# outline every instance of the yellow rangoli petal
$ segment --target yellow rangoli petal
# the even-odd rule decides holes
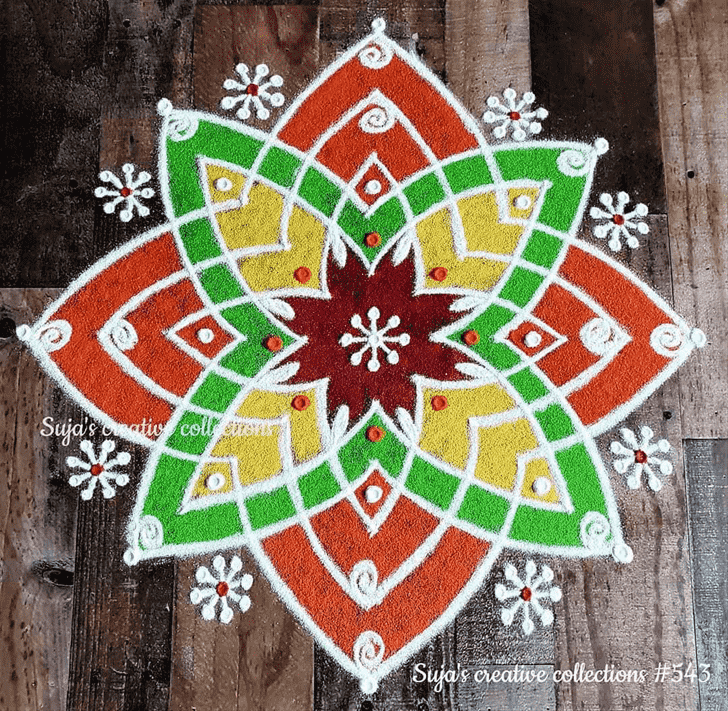
[[[461,470],[465,470],[471,445],[468,422],[473,417],[481,417],[503,412],[513,409],[515,405],[514,401],[500,385],[491,384],[480,387],[465,389],[424,389],[423,394],[423,424],[419,447],[437,458]],[[447,406],[436,411],[433,407],[433,398],[446,398]]]

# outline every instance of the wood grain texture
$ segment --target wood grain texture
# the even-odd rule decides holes
[[[286,96],[286,106],[316,74],[318,63],[318,35],[317,8],[310,6],[216,6],[198,7],[195,18],[194,69],[194,99],[196,108],[234,117],[234,111],[224,112],[220,107],[220,100],[229,93],[222,87],[226,78],[240,79],[233,71],[238,63],[243,62],[253,71],[257,64],[267,64],[272,74],[280,74],[285,81],[280,91]],[[253,116],[247,123],[267,131],[283,109],[272,108],[270,120],[262,121]]]
[[[186,559],[179,564],[174,626],[174,663],[169,711],[180,711],[194,708],[198,711],[283,711],[312,708],[313,654],[311,639],[272,590],[265,577],[259,571],[251,555],[237,551],[223,554],[228,562],[234,552],[243,558],[243,571],[254,576],[253,586],[248,594],[251,600],[251,609],[243,615],[238,608],[231,623],[227,625],[202,619],[199,608],[192,605],[189,597],[191,588],[197,585],[194,574],[200,565],[211,566],[211,556]]]
[[[0,666],[0,708],[16,711],[35,711],[41,709],[64,710],[68,672],[68,651],[70,646],[77,491],[70,489],[66,480],[65,456],[71,452],[62,437],[44,437],[50,430],[42,426],[45,417],[54,417],[56,423],[79,418],[79,409],[69,406],[41,371],[35,360],[14,335],[0,338],[0,406],[2,449],[0,500],[0,637],[3,647],[3,662]],[[18,324],[32,322],[56,293],[52,290],[25,290],[1,289],[0,294],[0,318],[9,319]]]
[[[470,0],[450,0],[446,5],[446,74],[448,87],[477,119],[486,111],[486,101],[488,96],[501,93],[505,87],[512,86],[519,94],[531,89],[528,0],[512,0],[508,2],[474,2]]]
[[[119,439],[117,449],[133,453],[132,462],[127,470],[131,478],[126,491],[109,500],[97,496],[89,502],[81,502],[78,515],[73,630],[68,702],[68,708],[81,711],[167,711],[171,660],[172,593],[175,577],[174,563],[142,563],[130,569],[123,560],[125,532],[146,454]],[[93,443],[98,447],[102,437]]]
[[[173,634],[175,662],[172,672],[170,710],[179,711],[193,707],[198,710],[237,709],[241,711],[279,711],[312,708],[313,642],[272,590],[250,556],[244,555],[245,569],[254,575],[255,582],[250,594],[253,606],[245,615],[238,612],[230,625],[204,621],[189,599],[195,572],[200,565],[210,565],[212,556],[192,558],[179,563]],[[316,8],[291,6],[247,7],[216,6],[198,7],[195,17],[194,71],[195,107],[220,113],[219,104],[225,93],[222,85],[240,61],[252,66],[263,62],[284,77],[283,91],[289,101],[316,73],[318,53]],[[275,119],[274,113],[268,122],[254,120],[249,122],[267,130]]]
[[[651,4],[642,0],[614,0],[608,3],[579,0],[531,0],[529,4],[532,83],[538,104],[551,112],[544,124],[543,137],[592,141],[599,136],[606,138],[613,149],[606,157],[612,158],[615,148],[620,160],[602,160],[595,176],[601,191],[613,193],[624,189],[635,201],[647,203],[652,213],[664,213],[666,208],[657,104],[655,59]]]
[[[320,5],[320,62],[322,67],[326,66],[358,40],[370,33],[372,21],[377,18],[385,19],[387,36],[396,41],[409,51],[414,52],[426,66],[444,80],[445,76],[445,0],[376,0],[372,2],[345,3],[338,0],[321,0]]]
[[[688,504],[689,508],[697,650],[697,663],[709,665],[711,678],[706,681],[703,673],[699,686],[701,711],[721,711],[725,706],[728,695],[728,651],[725,646],[728,634],[728,540],[728,440],[685,440],[685,464],[688,483]]]
[[[709,343],[683,367],[680,374],[684,433],[687,438],[728,437],[728,359],[725,346],[728,336],[728,93],[728,2],[695,0],[679,2],[669,0],[655,9],[654,20],[656,42],[662,146],[665,159],[672,261],[676,308],[681,315],[706,333]]]
[[[46,12],[43,0],[19,3],[12,0],[2,2],[2,60],[0,64],[0,81],[3,87],[2,116],[3,171],[0,181],[5,232],[0,243],[0,284],[4,286],[62,286],[84,266],[90,242],[95,200],[92,193],[97,172],[99,106],[106,79],[103,69],[103,2],[57,3],[54,13]]]
[[[192,104],[192,56],[194,0],[176,0],[160,3],[129,3],[122,0],[112,0],[108,6],[104,69],[108,81],[100,105],[100,128],[98,158],[98,169],[119,173],[123,164],[133,163],[138,171],[146,170],[155,177],[149,184],[157,193],[155,197],[144,202],[151,214],[143,218],[137,216],[128,223],[121,223],[117,217],[111,218],[102,212],[103,201],[97,200],[90,258],[91,262],[166,219],[156,180],[157,170],[156,140],[162,122],[155,109],[160,98],[168,98],[176,107],[189,108]]]

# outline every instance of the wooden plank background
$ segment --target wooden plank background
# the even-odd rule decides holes
[[[61,0],[53,2],[5,0],[2,7],[3,237],[0,247],[0,385],[4,486],[0,486],[0,632],[7,662],[0,666],[0,711],[295,710],[624,710],[710,711],[728,708],[728,520],[728,406],[728,5],[728,0],[390,0],[251,3],[191,0]],[[248,556],[243,562],[255,576],[251,611],[227,626],[205,624],[187,600],[194,571],[207,558],[126,567],[120,538],[132,503],[129,496],[83,502],[67,484],[65,458],[79,443],[40,435],[43,417],[79,421],[84,415],[49,382],[14,336],[15,324],[32,322],[56,293],[96,259],[141,231],[139,220],[126,225],[104,214],[93,194],[98,172],[129,161],[154,172],[155,103],[165,95],[177,105],[217,111],[224,81],[238,61],[265,62],[284,77],[289,99],[350,44],[364,35],[378,15],[387,19],[388,33],[438,74],[477,117],[487,97],[510,85],[520,92],[532,88],[551,115],[544,124],[544,137],[608,138],[612,149],[599,163],[596,186],[605,191],[624,190],[649,205],[651,233],[640,250],[618,256],[708,335],[708,345],[626,422],[632,429],[646,423],[674,445],[675,476],[659,495],[614,484],[635,561],[623,568],[609,561],[551,561],[565,597],[555,609],[556,624],[525,639],[500,624],[491,577],[452,624],[369,698],[313,642],[277,599]],[[710,664],[713,677],[707,683],[586,684],[476,686],[468,682],[442,686],[412,681],[413,666],[420,661],[434,669],[522,664],[541,669],[567,669],[582,661],[588,668],[651,669],[658,664]],[[131,491],[143,468],[144,450],[123,444],[133,455]],[[151,201],[150,227],[163,219],[159,201]],[[613,432],[599,439],[606,461]]]

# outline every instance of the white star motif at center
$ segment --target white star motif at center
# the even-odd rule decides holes
[[[405,346],[410,343],[410,336],[406,332],[398,336],[386,335],[391,329],[400,326],[400,318],[395,315],[389,318],[384,327],[378,328],[377,321],[381,314],[377,307],[371,307],[367,313],[370,323],[368,327],[364,325],[360,316],[356,314],[352,317],[350,322],[352,326],[360,331],[364,335],[356,336],[346,333],[340,338],[339,344],[345,348],[355,343],[363,344],[362,348],[351,355],[350,362],[356,366],[360,364],[365,353],[371,349],[371,355],[367,365],[369,371],[374,372],[378,371],[381,365],[377,355],[380,348],[386,355],[387,363],[394,364],[399,363],[399,354],[387,345],[387,343]]]

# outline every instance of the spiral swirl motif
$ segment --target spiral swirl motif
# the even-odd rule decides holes
[[[111,338],[114,344],[119,350],[124,351],[132,349],[138,342],[138,336],[132,324],[125,320],[120,320],[111,331]]]
[[[600,554],[610,553],[612,548],[610,541],[612,535],[610,524],[604,515],[598,512],[592,511],[585,514],[581,521],[581,527],[580,536],[583,544],[591,553]]]
[[[557,166],[560,172],[565,175],[571,177],[577,177],[586,175],[589,170],[589,162],[588,157],[581,151],[574,149],[566,149],[557,157]]]
[[[654,329],[650,336],[650,345],[657,353],[666,357],[671,358],[681,353],[687,345],[687,341],[683,332],[676,324],[662,324]]]
[[[385,647],[384,643],[380,635],[374,631],[368,630],[359,635],[354,644],[353,651],[353,657],[354,661],[359,668],[370,672],[376,669],[381,663],[384,657]]]
[[[43,348],[48,352],[52,352],[58,350],[66,345],[70,340],[72,333],[72,327],[67,321],[59,319],[58,320],[50,321],[39,329],[36,337]]]
[[[389,64],[393,56],[393,52],[388,47],[377,44],[371,44],[358,53],[358,58],[362,65],[371,69],[381,69]]]
[[[609,352],[611,348],[614,344],[612,327],[607,321],[598,317],[587,322],[580,330],[580,339],[587,350],[596,355],[601,356]]]
[[[171,140],[177,142],[187,140],[193,137],[197,131],[199,123],[196,118],[182,114],[178,114],[171,118],[168,125],[168,135]]]
[[[139,529],[139,541],[144,548],[151,549],[158,548],[164,543],[164,532],[161,522],[154,516],[148,515],[141,518]]]
[[[377,590],[378,580],[378,572],[374,563],[370,560],[362,560],[355,565],[350,573],[351,595],[361,606],[368,609],[374,604]]]
[[[386,109],[380,106],[377,106],[370,109],[363,114],[359,121],[359,127],[366,133],[374,134],[375,133],[383,133],[391,129],[395,123],[394,117],[389,114]]]

